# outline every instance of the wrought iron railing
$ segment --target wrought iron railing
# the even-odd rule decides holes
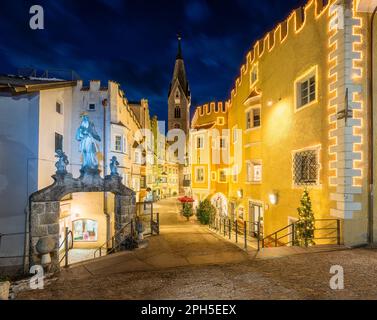
[[[105,250],[107,255],[115,252],[119,250],[123,244],[127,239],[127,238],[134,239],[135,239],[136,233],[135,235],[134,220],[133,219],[123,226],[118,232],[102,245],[95,250],[94,254],[94,258],[98,258],[97,257],[98,252],[101,258],[103,249]]]
[[[315,219],[314,222],[314,236],[312,239],[314,242],[318,241],[322,244],[334,244],[341,245],[340,230],[340,219]],[[298,222],[297,221],[263,238],[262,243],[262,247],[271,247],[290,246],[295,246],[297,241],[296,236],[296,229]]]
[[[64,259],[64,267],[68,267],[69,263],[69,249],[70,251],[73,247],[73,233],[67,227],[65,230],[65,235],[64,239],[60,245],[59,248],[59,253],[60,253],[64,245],[64,253],[59,262],[59,265],[62,265],[61,264]],[[70,243],[69,241],[69,236],[71,239]]]
[[[245,250],[251,246],[255,249],[259,250],[261,245],[261,241],[263,238],[263,228],[261,222],[241,221],[239,220],[233,221],[227,218],[214,217],[210,219],[209,227],[224,237],[228,238],[229,240],[233,240],[237,243],[242,243]]]
[[[6,233],[0,233],[0,253],[2,250],[2,248],[4,241],[5,238],[10,237],[24,236],[24,237],[30,233],[28,232],[17,232],[15,233],[10,233],[4,234]],[[21,255],[16,255],[0,256],[0,259],[9,259],[20,258],[24,258],[28,255],[25,253]],[[24,239],[23,241],[25,241]]]
[[[159,213],[154,212],[154,202],[140,202],[136,204],[136,212],[137,224],[136,229],[140,228],[143,230],[137,230],[142,231],[144,236],[150,236],[159,234]]]

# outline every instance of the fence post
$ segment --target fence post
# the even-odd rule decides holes
[[[245,220],[244,222],[244,247],[246,251],[247,249],[247,225]]]
[[[68,262],[69,264],[68,257],[69,247],[68,238],[68,234],[69,230],[67,226],[65,229],[65,267],[68,267]]]
[[[290,245],[294,246],[295,244],[295,225],[293,222],[292,227],[292,244]]]
[[[226,235],[226,220],[225,217],[223,223],[224,221],[224,229],[223,227],[224,231],[223,229],[224,233],[224,238]]]
[[[279,246],[278,245],[278,243],[277,236],[278,236],[276,232],[275,234],[275,247]]]
[[[258,222],[257,225],[257,246],[259,252],[260,250],[260,222]]]
[[[229,240],[231,240],[231,221],[229,218],[228,222],[229,236]]]
[[[235,238],[237,244],[238,242],[238,221],[236,221],[235,224]]]
[[[159,217],[159,212],[156,213],[157,219],[157,235],[161,234],[160,233],[160,218],[159,220],[160,215]]]
[[[341,244],[340,233],[340,221],[338,218],[337,223],[337,244],[339,245]]]

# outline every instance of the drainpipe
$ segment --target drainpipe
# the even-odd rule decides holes
[[[368,243],[373,245],[374,239],[373,231],[374,219],[373,215],[374,207],[374,164],[373,166],[374,158],[374,147],[373,143],[374,137],[374,123],[373,125],[374,118],[374,114],[373,110],[374,104],[374,80],[373,78],[374,74],[373,70],[374,64],[374,58],[373,56],[374,52],[373,48],[374,44],[374,24],[375,18],[377,11],[377,6],[372,15],[371,20],[370,43],[370,65],[369,69],[370,83],[370,103],[369,110],[370,114],[369,119],[369,157],[369,179],[370,183],[369,190],[369,201],[368,224]]]
[[[105,99],[102,102],[104,114],[103,119],[103,170],[104,178],[106,177],[107,173],[107,140],[106,129],[107,119],[106,117],[108,101],[109,100]],[[103,203],[104,201],[103,208],[104,214],[106,218],[106,249],[110,249],[111,245],[110,243],[111,237],[110,222],[111,224],[110,218],[111,218],[109,213],[108,212],[107,202],[108,198],[107,193],[104,189],[103,196]]]

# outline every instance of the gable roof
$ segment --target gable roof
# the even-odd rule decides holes
[[[76,85],[78,81],[68,81],[60,79],[50,78],[39,78],[19,76],[9,75],[0,75],[0,92],[7,92],[13,95],[22,94],[41,91],[43,90],[68,87],[72,87]]]

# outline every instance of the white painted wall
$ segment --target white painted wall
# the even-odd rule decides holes
[[[38,189],[38,168],[37,164],[38,152],[39,97],[39,94],[25,95],[14,97],[2,94],[0,96],[0,233],[6,234],[13,233],[25,232],[26,228],[26,210],[28,203],[28,195]],[[4,237],[0,249],[0,256],[24,255],[24,251],[25,235]],[[22,265],[22,258],[15,259],[0,259],[0,266],[17,265]]]

